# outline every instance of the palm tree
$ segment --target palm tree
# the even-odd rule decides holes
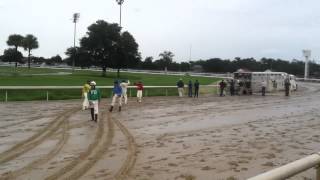
[[[38,42],[36,37],[30,34],[26,35],[26,36],[23,41],[23,44],[24,50],[28,51],[28,67],[30,70],[30,60],[31,50],[34,49],[35,49],[39,47]]]
[[[15,51],[17,55],[18,53],[18,47],[22,47],[23,43],[23,41],[24,37],[18,34],[12,34],[14,35],[10,35],[8,38],[7,43],[8,46],[13,46],[15,47]],[[15,60],[15,66],[17,69],[17,60]]]
[[[170,51],[165,51],[161,53],[160,52],[159,57],[161,57],[160,61],[161,63],[164,67],[161,68],[168,68],[168,67],[173,61],[174,54]]]

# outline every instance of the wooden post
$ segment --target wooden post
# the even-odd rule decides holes
[[[46,99],[48,102],[49,98],[49,93],[50,92],[46,91]]]
[[[132,96],[131,91],[131,87],[129,90],[129,94],[131,98]]]
[[[166,87],[166,96],[168,96],[168,89]]]
[[[5,98],[5,102],[9,101],[8,100],[8,93],[6,89]]]

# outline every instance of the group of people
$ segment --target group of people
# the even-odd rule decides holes
[[[194,84],[193,84],[191,80],[189,80],[188,87],[188,97],[191,97],[198,98],[199,94],[199,85],[200,85],[198,80],[196,80]],[[183,97],[184,91],[184,86],[185,86],[183,81],[181,78],[177,83],[177,85],[179,97]],[[193,93],[193,87],[194,89],[194,96]]]
[[[101,100],[101,93],[100,89],[96,88],[96,82],[94,81],[87,81],[84,85],[82,91],[82,97],[84,98],[83,105],[83,110],[90,109],[91,115],[91,120],[97,122],[98,120],[99,109],[99,105]],[[123,102],[125,105],[128,103],[127,90],[128,86],[130,85],[130,81],[128,80],[122,80],[121,83],[118,79],[114,81],[114,86],[112,92],[113,93],[112,100],[111,104],[109,108],[109,112],[112,112],[115,105],[118,100],[118,109],[120,113],[122,106]],[[137,100],[140,104],[142,102],[143,86],[143,84],[140,80],[139,82],[135,83],[137,90]]]
[[[219,95],[221,96],[225,96],[225,92],[227,87],[229,86],[230,95],[232,96],[236,95],[245,94],[252,94],[250,82],[248,81],[236,81],[232,79],[228,81],[227,82],[223,80],[219,82],[218,87],[219,85]]]
[[[250,82],[244,82],[240,81],[236,82],[232,79],[227,82],[226,82],[223,80],[220,81],[218,85],[219,87],[219,95],[221,96],[225,96],[225,92],[228,85],[229,87],[230,95],[232,96],[236,95],[245,94],[252,94],[252,90],[251,87]],[[291,84],[289,79],[284,80],[284,84],[285,96],[289,96],[290,94],[290,90]],[[267,87],[267,82],[263,80],[261,82],[261,95],[264,96],[265,96],[266,91]],[[273,88],[277,88],[277,84],[276,81],[272,81]]]

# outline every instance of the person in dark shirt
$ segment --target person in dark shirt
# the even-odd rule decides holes
[[[192,91],[193,85],[191,80],[189,80],[188,87],[188,96],[191,97],[192,97]]]
[[[220,88],[220,96],[224,96],[224,90],[226,86],[226,84],[223,79],[219,84]]]
[[[194,84],[195,91],[194,92],[194,98],[197,97],[198,99],[199,87],[199,83],[197,79]]]
[[[235,92],[235,84],[233,78],[230,82],[230,92],[231,96],[234,96]]]

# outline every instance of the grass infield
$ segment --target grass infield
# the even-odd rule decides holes
[[[101,76],[101,71],[80,70],[73,72],[70,70],[41,68],[31,68],[29,71],[28,68],[20,67],[16,69],[12,67],[0,67],[0,86],[81,86],[88,80],[93,80],[97,82],[97,87],[102,86],[112,86],[114,81],[117,80],[116,73],[112,72],[107,72],[106,78]],[[171,75],[141,74],[137,73],[121,72],[119,80],[129,79],[132,84],[138,81],[142,81],[145,86],[175,86],[177,81],[182,78],[186,85],[189,80],[193,82],[197,79],[201,85],[215,84],[219,79],[215,78],[201,77],[194,77],[186,75],[181,76]],[[5,101],[5,93],[7,92],[9,101],[41,100],[45,100],[47,92],[48,91],[50,100],[71,99],[77,99],[81,98],[81,89],[72,89],[70,90],[62,89],[56,90],[0,90],[0,101]],[[167,89],[167,93],[165,89],[149,89],[144,92],[146,96],[154,96],[177,95],[177,89]],[[111,97],[111,89],[103,89],[102,92],[103,97]],[[133,88],[130,95],[134,96],[136,92]],[[208,90],[203,91],[207,92]]]

